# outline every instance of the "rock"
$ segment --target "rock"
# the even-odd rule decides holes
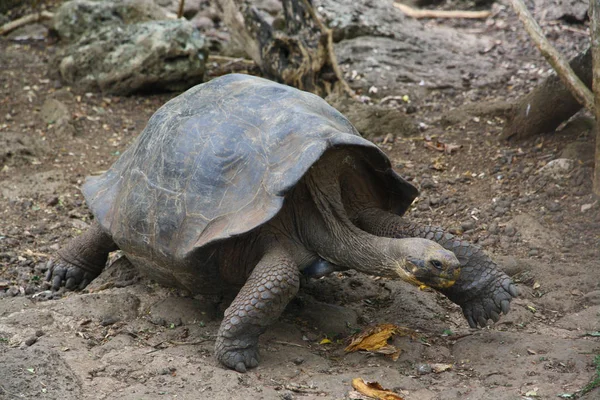
[[[461,225],[462,228],[465,232],[471,230],[475,228],[475,222],[471,220],[467,220],[462,222]]]
[[[416,369],[418,375],[424,375],[432,373],[433,369],[431,365],[429,364],[417,364]]]
[[[538,174],[557,180],[562,178],[566,176],[574,167],[575,163],[572,159],[560,158],[551,161],[537,171],[537,175]]]
[[[153,324],[159,326],[167,326],[167,323],[165,319],[161,317],[157,316],[151,316],[150,321]]]
[[[186,0],[184,4],[183,15],[186,19],[191,19],[203,8],[205,0]],[[176,1],[177,9],[179,6],[179,1]]]
[[[546,207],[549,211],[553,212],[557,212],[561,210],[562,209],[561,204],[555,201],[552,201],[547,203]]]
[[[119,317],[115,316],[107,315],[109,316],[105,316],[101,319],[100,324],[102,326],[107,326],[112,325],[119,321],[120,319]]]
[[[586,19],[588,10],[588,2],[581,0],[534,0],[535,10],[535,14],[543,16],[545,21],[550,21],[562,19],[574,21],[578,21],[581,23]]]
[[[516,229],[514,225],[515,224],[510,223],[506,225],[504,229],[504,234],[510,237],[514,236],[516,233]]]
[[[131,0],[109,1],[77,0],[73,0],[64,3],[54,14],[53,25],[60,38],[66,41],[75,41],[85,34],[89,34],[113,24],[118,26],[148,21],[167,19],[167,13],[151,0]]]
[[[38,338],[36,336],[32,336],[25,340],[25,342],[24,342],[26,346],[30,346],[34,344],[37,340]]]
[[[83,36],[80,40],[60,50],[57,56],[61,78],[67,83],[78,86],[84,90],[100,90],[105,93],[126,95],[141,91],[159,91],[163,90],[182,91],[203,81],[207,52],[204,38],[192,24],[183,20],[175,21],[156,21],[123,26],[119,29],[109,26]]]
[[[431,179],[426,178],[422,180],[421,184],[421,188],[424,189],[428,189],[435,188],[436,186],[435,182]]]
[[[212,19],[207,16],[199,14],[198,14],[189,22],[191,22],[193,26],[200,30],[200,31],[205,32],[215,28],[215,25]]]
[[[73,136],[75,133],[75,129],[72,123],[71,113],[66,105],[57,99],[49,98],[44,103],[41,110],[41,116],[45,124],[52,125],[56,134],[63,136]]]

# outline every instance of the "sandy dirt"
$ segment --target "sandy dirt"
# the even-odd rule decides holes
[[[121,97],[82,92],[62,86],[49,66],[56,45],[51,39],[37,40],[33,35],[0,39],[0,398],[81,399],[352,399],[351,379],[358,377],[378,382],[409,400],[495,399],[499,400],[573,398],[596,376],[594,358],[600,356],[600,205],[591,194],[593,134],[589,116],[579,115],[561,130],[519,143],[499,142],[506,103],[535,85],[549,70],[504,8],[490,21],[454,21],[422,23],[476,37],[494,45],[480,70],[493,69],[493,74],[457,89],[455,67],[461,56],[454,54],[451,67],[436,66],[436,82],[443,82],[446,69],[453,87],[406,88],[406,81],[385,80],[385,94],[370,93],[376,103],[384,95],[412,95],[411,105],[399,100],[393,111],[412,118],[411,136],[399,130],[371,138],[388,153],[397,169],[422,190],[407,218],[441,226],[484,247],[519,285],[521,296],[513,302],[511,312],[492,327],[471,330],[458,307],[436,292],[350,271],[307,282],[279,321],[260,338],[261,365],[244,375],[222,368],[211,354],[223,309],[214,299],[197,297],[141,279],[126,287],[115,287],[114,282],[134,275],[125,259],[113,263],[84,293],[47,292],[43,279],[48,262],[59,247],[87,228],[92,218],[78,189],[86,176],[106,170],[144,127],[151,114],[176,93]],[[396,362],[382,356],[360,353],[344,354],[345,338],[365,327],[380,323],[393,323],[418,330],[418,338],[398,337],[393,342],[404,350]],[[566,26],[563,22],[546,26],[558,47],[571,57],[584,44],[583,25]],[[371,86],[365,61],[358,56],[340,61],[349,78],[358,67],[368,82],[350,79],[352,87],[363,90]],[[436,141],[461,146],[448,155],[425,145]],[[438,373],[430,371],[434,363],[453,364],[451,369]],[[581,396],[586,400],[600,399],[600,388]],[[376,126],[380,116],[373,112],[370,123]]]

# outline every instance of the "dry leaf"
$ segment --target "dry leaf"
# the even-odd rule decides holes
[[[393,324],[383,324],[369,328],[362,332],[351,337],[351,342],[345,349],[346,352],[353,352],[363,350],[383,354],[390,357],[395,361],[397,360],[401,352],[401,350],[392,345],[387,342],[390,337],[396,334],[407,336],[416,337],[416,332]]]
[[[360,378],[354,378],[352,381],[352,387],[360,393],[373,398],[383,400],[403,400],[403,398],[391,391],[385,389],[377,382],[366,382]]]
[[[462,145],[447,143],[442,142],[438,139],[431,140],[426,137],[425,147],[434,150],[442,152],[446,154],[452,154],[453,151],[456,151],[462,147]]]
[[[445,166],[444,165],[441,161],[440,159],[436,159],[431,166],[432,169],[439,171],[443,171],[445,170]]]
[[[451,369],[453,365],[451,364],[433,363],[434,364],[430,364],[434,373],[439,373],[444,372]]]

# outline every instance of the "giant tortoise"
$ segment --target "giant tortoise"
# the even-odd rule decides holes
[[[470,325],[475,328],[508,312],[511,299],[518,293],[513,283],[479,248],[434,227],[410,225],[401,218],[417,195],[417,189],[392,170],[389,159],[377,146],[361,137],[347,119],[318,96],[260,78],[232,73],[193,88],[166,103],[153,115],[144,131],[105,174],[88,178],[81,189],[96,220],[86,232],[71,241],[59,251],[47,275],[55,290],[64,284],[67,289],[82,288],[103,270],[109,253],[119,248],[134,265],[156,281],[184,288],[195,294],[216,293],[231,285],[242,287],[225,313],[216,341],[216,357],[228,367],[241,371],[258,365],[258,337],[275,321],[299,289],[299,273],[320,264],[332,269],[351,268],[374,275],[395,278],[436,289],[461,306]]]

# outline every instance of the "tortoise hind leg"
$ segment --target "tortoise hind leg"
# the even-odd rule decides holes
[[[118,249],[111,237],[104,232],[95,220],[88,230],[79,236],[74,238],[58,251],[57,258],[52,261],[46,276],[46,280],[51,282],[52,290],[57,290],[64,285],[68,290],[82,289],[102,271],[106,263],[109,253]]]
[[[258,338],[266,329],[270,325],[277,320],[289,302],[298,292],[300,279],[298,269],[287,252],[277,243],[273,241],[271,248],[267,250],[232,303],[227,309],[218,333],[215,348],[216,355],[220,362],[230,368],[235,369],[239,372],[245,372],[247,368],[252,368],[258,366]]]
[[[480,247],[460,239],[438,227],[430,226],[421,226],[409,223],[399,216],[380,209],[370,208],[359,213],[356,223],[362,229],[368,232],[379,236],[400,238],[413,237],[419,237],[433,240],[447,249],[454,252],[461,264],[461,273],[455,284],[451,287],[438,290],[459,306],[460,305],[469,324],[473,328],[485,326],[489,318],[497,322],[501,313],[509,313],[511,299],[518,295],[517,287],[513,282]]]

